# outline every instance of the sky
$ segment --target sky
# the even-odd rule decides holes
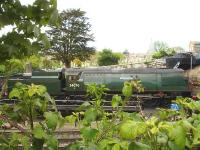
[[[116,52],[122,52],[127,50],[131,53],[146,53],[149,49],[154,41],[162,41],[168,43],[169,47],[178,46],[182,47],[188,51],[190,41],[200,41],[200,21],[199,17],[200,13],[200,0],[57,0],[58,4],[58,10],[60,11],[71,8],[79,8],[85,12],[92,26],[92,32],[95,38],[93,45],[97,50],[101,50],[105,48],[109,48]],[[35,0],[20,0],[22,4],[30,4]]]

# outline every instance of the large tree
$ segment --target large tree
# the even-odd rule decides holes
[[[94,37],[93,36],[90,32],[91,25],[88,21],[88,17],[85,17],[85,12],[80,10],[81,9],[70,9],[60,13],[60,20],[61,18],[60,26],[59,28],[52,26],[51,30],[47,31],[49,38],[51,42],[51,48],[46,51],[46,54],[51,56],[58,60],[62,61],[65,65],[66,67],[70,67],[71,63],[74,59],[79,59],[80,61],[84,61],[88,59],[92,53],[93,55],[95,51],[93,47],[88,46],[88,42],[94,41]]]
[[[103,49],[103,51],[101,52],[99,52],[98,63],[99,66],[105,66],[112,65],[116,65],[120,62],[119,61],[123,56],[123,54],[119,53],[113,53],[111,49]]]
[[[12,31],[0,37],[0,63],[4,63],[6,60],[10,60],[12,58],[18,58],[20,59],[26,57],[24,56],[29,56],[36,52],[40,51],[42,48],[46,48],[50,46],[47,36],[43,33],[42,33],[40,28],[49,24],[53,24],[57,22],[58,15],[57,8],[57,0],[37,0],[31,5],[26,6],[21,4],[19,0],[0,0],[0,29],[9,25],[13,27]]]

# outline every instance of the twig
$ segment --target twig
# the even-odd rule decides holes
[[[1,119],[7,122],[13,127],[17,128],[21,133],[27,133],[27,130],[21,126],[17,123],[10,121],[8,117],[5,115],[0,115],[0,119]]]

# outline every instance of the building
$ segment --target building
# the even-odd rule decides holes
[[[189,46],[190,53],[191,52],[194,54],[200,54],[200,41],[190,41]]]

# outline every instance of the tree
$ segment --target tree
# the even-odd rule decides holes
[[[12,31],[0,37],[0,64],[12,58],[18,58],[20,59],[26,57],[24,56],[29,56],[36,52],[40,51],[42,48],[46,48],[50,46],[49,42],[46,35],[42,33],[40,28],[49,24],[53,24],[57,22],[58,15],[57,6],[57,0],[36,0],[31,7],[31,5],[25,6],[21,4],[19,0],[1,0],[0,5],[0,29],[6,26],[10,25],[13,27]]]
[[[48,31],[47,31],[52,47],[46,51],[46,55],[50,55],[54,58],[61,61],[65,64],[66,67],[70,67],[71,63],[74,59],[79,59],[80,61],[84,61],[88,59],[92,53],[93,55],[95,51],[93,47],[88,47],[88,42],[94,41],[94,38],[92,34],[90,34],[90,30],[91,26],[89,22],[87,17],[85,17],[85,12],[80,10],[81,9],[70,9],[60,13],[61,23],[60,27],[58,28],[52,25],[52,29]]]
[[[181,46],[177,46],[175,47],[171,47],[178,53],[185,52],[184,48],[180,47]]]
[[[161,41],[158,41],[154,42],[154,52],[152,56],[152,58],[157,59],[159,59],[167,56],[171,56],[175,54],[176,53],[176,49],[174,48],[170,48],[167,43]]]
[[[103,49],[103,51],[99,53],[98,61],[98,65],[101,66],[116,65],[120,62],[119,61],[123,56],[123,54],[119,53],[113,53],[112,50],[108,49]]]
[[[154,44],[154,51],[158,51],[163,50],[168,48],[168,44],[166,42],[160,41],[155,41]]]

